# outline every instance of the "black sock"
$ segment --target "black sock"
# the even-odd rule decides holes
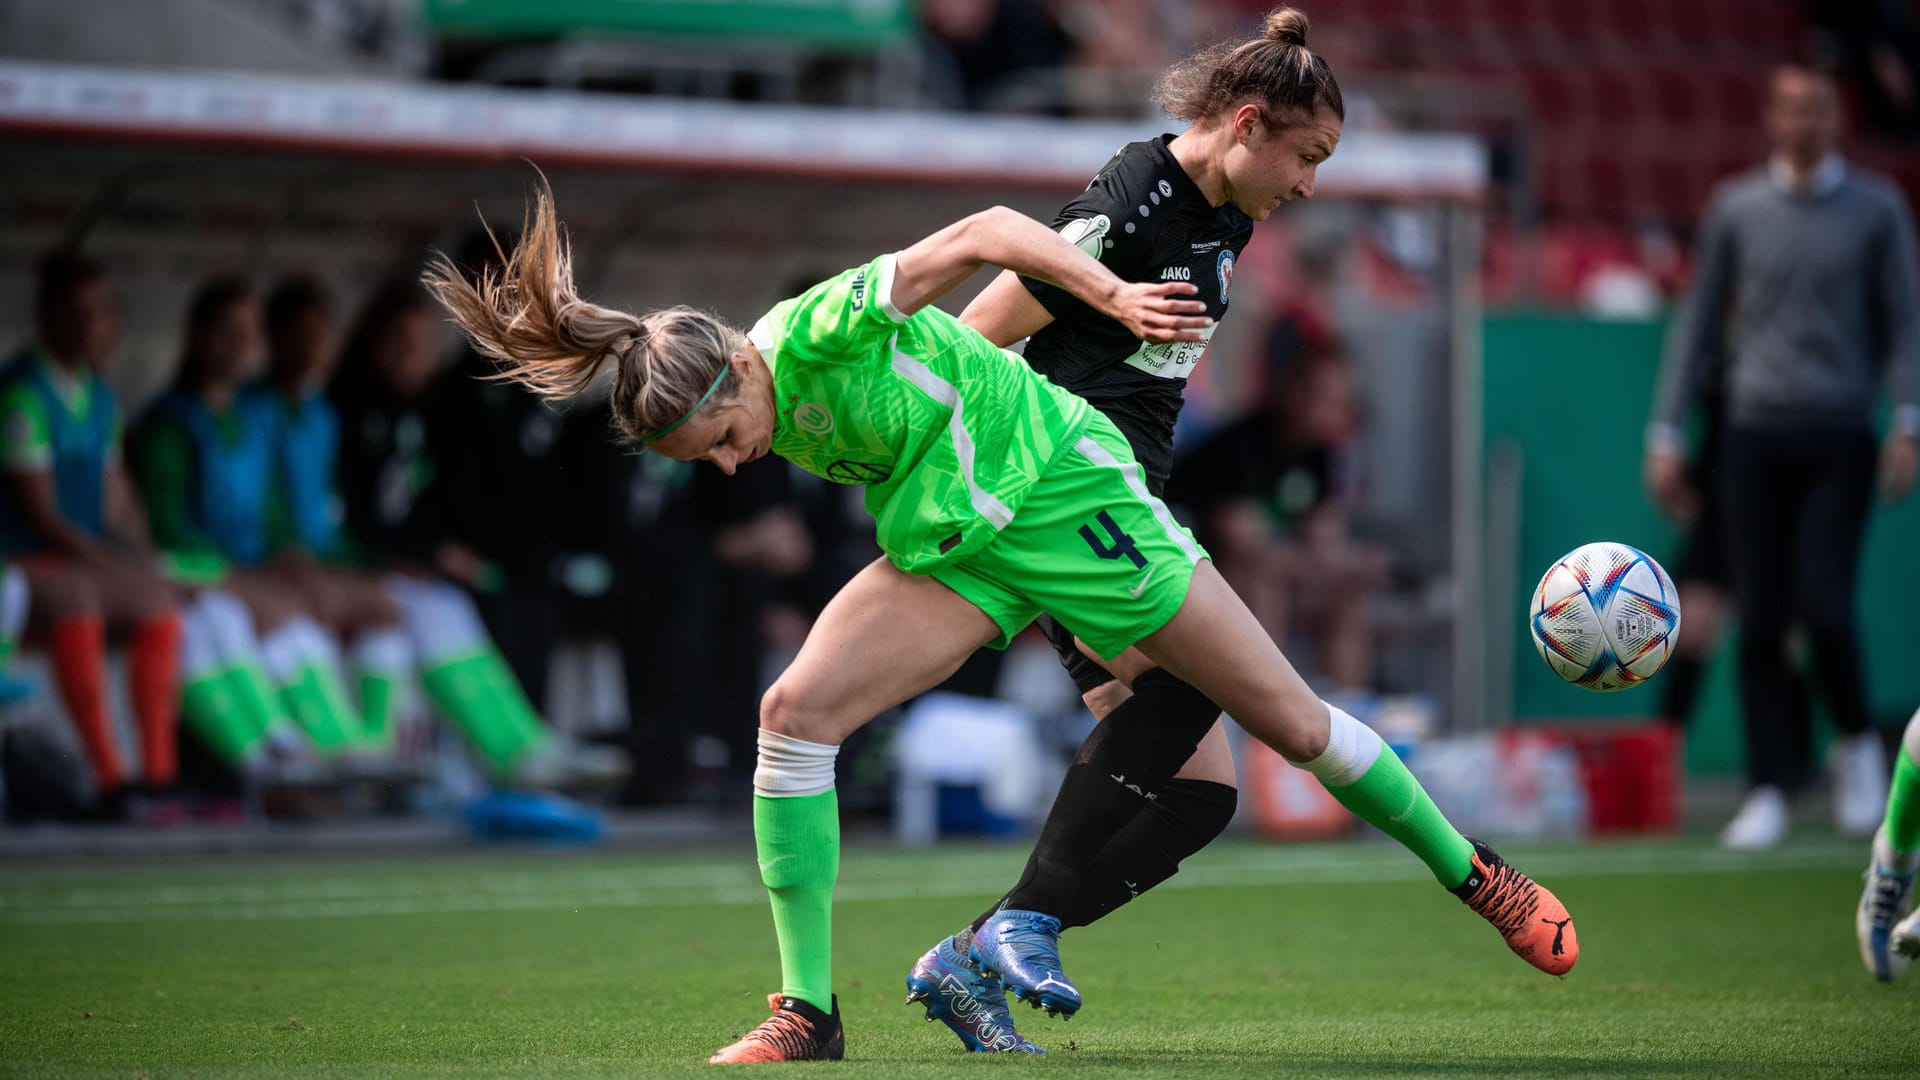
[[[1062,918],[1063,929],[1091,924],[1173,876],[1183,860],[1215,839],[1230,824],[1236,810],[1237,792],[1233,786],[1210,781],[1176,778],[1161,786],[1154,801],[1108,842],[1088,867]]]
[[[1198,691],[1163,670],[1155,668],[1134,679],[1133,694],[1092,730],[1070,765],[1019,883],[997,907],[1036,911],[1064,917],[1088,867],[1109,842],[1132,821],[1189,758],[1218,717],[1220,709]]]

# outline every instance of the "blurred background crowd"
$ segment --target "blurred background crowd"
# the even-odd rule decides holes
[[[416,810],[429,795],[506,784],[640,806],[744,803],[759,692],[834,590],[876,552],[857,494],[765,459],[736,480],[615,445],[604,396],[545,407],[457,346],[416,281],[431,248],[476,271],[492,256],[474,204],[509,237],[530,171],[507,142],[486,153],[486,101],[448,122],[455,149],[302,144],[298,125],[230,110],[271,138],[185,137],[117,118],[165,95],[103,82],[66,122],[0,121],[3,338],[4,562],[24,599],[6,697],[8,817],[169,821]],[[1321,687],[1405,747],[1431,739],[1424,778],[1448,811],[1473,798],[1484,754],[1536,761],[1531,810],[1541,827],[1671,826],[1677,724],[1699,708],[1685,763],[1710,774],[1740,759],[1729,674],[1673,697],[1594,704],[1530,666],[1519,607],[1547,558],[1602,534],[1669,556],[1676,535],[1639,487],[1640,445],[1671,308],[1693,281],[1693,235],[1714,185],[1767,159],[1762,107],[1772,66],[1794,60],[1834,75],[1847,119],[1846,159],[1920,186],[1920,11],[1912,4],[1745,0],[1324,0],[1303,6],[1348,99],[1347,143],[1431,134],[1468,138],[1485,166],[1471,191],[1338,180],[1336,154],[1324,196],[1259,228],[1240,270],[1236,309],[1195,378],[1170,494],[1264,623]],[[451,86],[578,94],[687,110],[677,157],[656,163],[528,156],[552,175],[591,289],[631,307],[689,300],[747,322],[775,300],[972,208],[1003,200],[1044,219],[1075,189],[1057,174],[931,177],[910,163],[928,149],[868,116],[927,116],[919,138],[1017,144],[1092,124],[1158,133],[1146,102],[1160,72],[1199,43],[1249,32],[1270,5],[1252,0],[854,0],[841,4],[483,0],[8,0],[0,5],[0,103],[70,71],[225,73],[284,80],[294,102],[321,81],[389,86],[396,116],[415,93]],[[1071,686],[1038,640],[975,659],[947,690],[1014,703],[1064,752],[1086,730]],[[788,169],[712,167],[701,143],[754,115],[797,119],[846,143],[793,149]],[[1920,583],[1891,556],[1914,521],[1892,514],[1871,540],[1869,626],[1892,625]],[[903,721],[844,755],[843,806],[884,811],[904,749],[884,745]],[[1636,779],[1613,776],[1641,743],[1536,745],[1513,731],[1569,719],[1657,732]],[[1915,695],[1870,654],[1876,722],[1893,725]],[[1311,833],[1321,819],[1254,798],[1272,830]],[[1579,773],[1589,805],[1555,809],[1542,791]],[[92,475],[70,474],[66,440],[92,444]],[[102,495],[96,521],[66,496],[74,484]],[[868,165],[824,167],[842,148]]]

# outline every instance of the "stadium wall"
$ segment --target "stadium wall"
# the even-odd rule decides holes
[[[1517,494],[1517,535],[1489,514],[1490,643],[1511,657],[1512,678],[1492,692],[1507,697],[1515,721],[1604,720],[1654,716],[1659,706],[1659,682],[1618,694],[1592,694],[1561,683],[1539,660],[1526,631],[1524,608],[1539,575],[1552,559],[1589,540],[1608,539],[1634,544],[1669,566],[1679,553],[1679,535],[1650,502],[1641,481],[1642,438],[1666,331],[1665,321],[1617,322],[1534,314],[1489,316],[1484,323],[1484,445],[1490,507]],[[1913,660],[1920,582],[1920,500],[1896,506],[1877,505],[1869,534],[1860,592],[1871,710],[1881,726],[1899,726],[1920,703],[1920,665]],[[1711,664],[1697,717],[1688,732],[1688,769],[1708,773],[1736,770],[1742,763],[1732,636],[1730,632]]]

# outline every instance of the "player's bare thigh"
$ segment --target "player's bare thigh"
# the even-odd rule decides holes
[[[1325,751],[1329,727],[1325,706],[1291,665],[1209,560],[1197,564],[1183,604],[1167,624],[1139,644],[1140,651],[1206,694],[1254,736],[1295,762],[1309,761]]]
[[[944,681],[972,653],[999,635],[999,627],[981,610],[933,578],[906,574],[882,558],[867,566],[836,594],[815,622],[795,659],[762,698],[761,728],[813,742],[836,745],[881,712]]]

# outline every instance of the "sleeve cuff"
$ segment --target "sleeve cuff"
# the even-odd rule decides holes
[[[890,253],[879,257],[879,276],[874,292],[882,311],[894,323],[905,323],[909,317],[896,307],[892,298],[892,289],[894,284],[897,258],[897,253]]]
[[[1680,456],[1684,455],[1686,448],[1685,436],[1677,426],[1662,422],[1655,422],[1648,426],[1645,438],[1645,448],[1647,452]]]

